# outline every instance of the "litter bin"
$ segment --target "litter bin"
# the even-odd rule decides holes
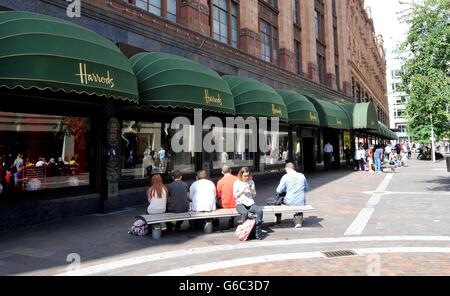
[[[445,157],[446,159],[447,172],[450,172],[450,156],[447,156]]]

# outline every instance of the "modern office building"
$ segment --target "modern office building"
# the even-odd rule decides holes
[[[401,53],[397,50],[393,50],[387,54],[387,72],[388,92],[388,96],[390,115],[390,128],[394,130],[398,137],[398,142],[407,141],[411,140],[407,130],[407,126],[406,105],[408,101],[408,97],[406,93],[400,89],[402,81],[401,76],[403,74],[401,57]]]

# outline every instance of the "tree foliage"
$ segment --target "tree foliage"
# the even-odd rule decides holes
[[[431,128],[430,115],[432,115],[436,138],[438,140],[450,136],[450,131],[448,107],[450,103],[450,14],[450,2],[446,0],[425,0],[420,3],[411,4],[410,9],[404,14],[403,19],[410,27],[406,40],[400,48],[406,53],[404,60],[404,73],[402,77],[404,90],[410,97],[407,107],[408,125],[408,130],[414,140],[423,143],[429,143],[431,135]]]

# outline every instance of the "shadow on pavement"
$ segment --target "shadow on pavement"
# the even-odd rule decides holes
[[[184,223],[181,231],[164,234],[162,239],[157,241],[152,239],[150,234],[144,237],[133,236],[127,233],[134,221],[136,216],[145,212],[147,205],[143,204],[124,211],[109,215],[100,215],[96,214],[66,219],[0,232],[0,275],[6,275],[37,272],[43,272],[49,269],[54,273],[57,267],[62,273],[68,265],[67,256],[72,253],[79,253],[83,264],[96,260],[106,260],[110,257],[124,255],[128,255],[133,252],[140,253],[150,248],[155,252],[162,252],[178,250],[182,244],[184,248],[218,244],[239,243],[235,237],[230,240],[230,236],[236,229],[227,227],[228,220],[223,218],[214,234],[207,235],[200,231],[191,231],[187,229],[188,223]],[[311,190],[342,178],[353,172],[349,169],[342,169],[306,174]],[[273,195],[280,179],[256,182],[257,197],[255,202],[259,205],[264,205],[268,197]],[[304,228],[319,228],[323,219],[316,216],[306,216],[304,222]],[[293,220],[285,217],[280,228],[289,228],[293,230]],[[267,221],[262,228],[269,233],[273,232],[272,228],[280,227]],[[226,236],[219,235],[225,232]]]
[[[429,184],[438,184],[438,186],[431,186],[427,187],[427,190],[434,191],[445,191],[450,192],[450,172],[448,177],[437,177],[437,178],[432,180],[428,180],[422,183]]]

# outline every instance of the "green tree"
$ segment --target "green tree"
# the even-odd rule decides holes
[[[410,98],[407,106],[408,130],[414,140],[424,143],[430,143],[431,129],[430,115],[432,115],[436,139],[439,140],[450,136],[449,114],[448,109],[450,102],[450,86],[449,82],[450,68],[450,2],[446,0],[425,0],[420,3],[413,3],[403,16],[403,21],[407,23],[410,28],[406,39],[401,48],[405,55],[404,61],[403,88]]]

